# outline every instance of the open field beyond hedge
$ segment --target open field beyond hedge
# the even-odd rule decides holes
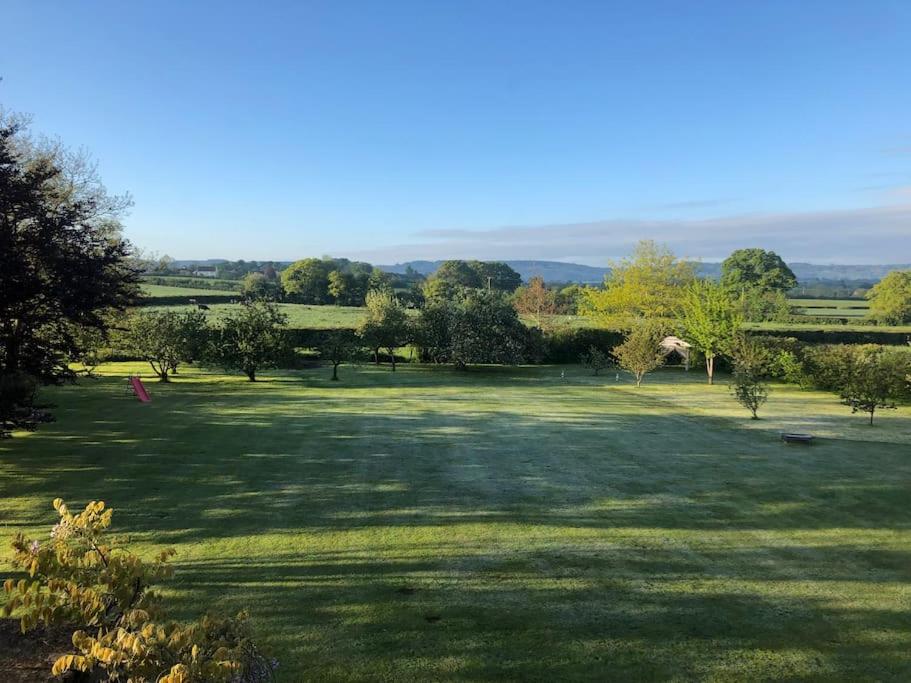
[[[102,379],[47,391],[59,421],[0,444],[0,534],[7,538],[21,528],[46,539],[55,495],[80,504],[97,497],[116,509],[115,526],[142,553],[173,545],[178,571],[168,591],[182,614],[249,608],[262,644],[281,660],[280,680],[839,680],[911,680],[911,409],[888,412],[871,427],[829,395],[776,386],[761,422],[751,422],[720,385],[705,387],[701,374],[667,370],[649,377],[640,391],[623,378],[589,376],[576,366],[457,371],[406,365],[399,370],[342,367],[342,383],[331,383],[326,368],[267,376],[259,383],[188,369],[170,385],[149,384],[154,402],[145,406],[124,392],[124,377],[143,365],[104,365]],[[810,431],[822,438],[813,447],[783,446],[777,438],[782,429]]]

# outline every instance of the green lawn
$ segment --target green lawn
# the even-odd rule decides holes
[[[281,681],[550,680],[910,680],[911,671],[911,410],[888,411],[872,428],[827,394],[776,386],[761,421],[751,422],[720,385],[705,387],[699,374],[668,370],[649,377],[638,392],[626,379],[590,376],[574,366],[466,371],[403,366],[395,375],[385,369],[341,367],[342,383],[329,382],[326,368],[268,376],[258,384],[187,369],[170,385],[149,384],[154,402],[145,406],[124,393],[124,377],[141,365],[105,365],[103,379],[46,391],[57,405],[57,422],[0,444],[0,535],[24,528],[44,538],[54,516],[49,501],[59,495],[75,504],[101,497],[117,510],[114,524],[142,553],[169,544],[177,549],[177,574],[168,591],[183,614],[249,607],[262,643],[281,660]],[[783,446],[777,436],[782,429],[811,431],[823,438],[811,447]]]

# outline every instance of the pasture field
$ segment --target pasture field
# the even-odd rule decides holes
[[[858,299],[847,300],[843,299],[789,299],[789,304],[794,307],[801,314],[811,316],[851,318],[863,318],[869,314],[869,301]]]
[[[386,368],[342,366],[340,382],[330,382],[328,368],[267,374],[260,383],[186,367],[169,386],[149,382],[153,403],[143,405],[124,392],[124,376],[146,371],[141,364],[110,364],[99,379],[47,390],[44,397],[56,403],[57,422],[0,443],[0,535],[7,538],[20,529],[44,539],[55,516],[49,502],[58,495],[75,505],[102,498],[115,509],[114,526],[142,554],[170,545],[177,550],[175,578],[165,588],[181,616],[249,608],[262,645],[280,660],[280,681],[535,680],[845,680],[911,680],[911,410],[887,411],[872,428],[829,395],[776,385],[760,421],[750,421],[721,383],[709,388],[700,373],[668,369],[647,377],[640,391],[626,378],[594,377],[575,367],[480,368],[468,372],[404,365],[394,374]],[[822,438],[811,447],[782,445],[781,430],[809,431]]]
[[[358,307],[348,307],[324,305],[290,304],[281,303],[276,305],[288,318],[286,327],[293,328],[332,329],[339,328],[356,328],[365,317],[366,308]],[[230,311],[239,309],[242,304],[209,304],[208,319],[216,322],[224,318]],[[179,312],[185,310],[195,310],[196,306],[144,306],[142,310],[171,310]]]
[[[219,289],[210,289],[186,287],[177,287],[145,283],[141,283],[141,290],[144,297],[151,299],[167,297],[184,296],[190,297],[199,296],[213,296],[217,295],[234,296],[239,296],[239,293],[235,291]]]

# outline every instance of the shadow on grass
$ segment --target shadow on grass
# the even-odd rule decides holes
[[[59,495],[75,503],[101,497],[117,510],[116,527],[158,545],[230,543],[229,558],[179,560],[176,597],[188,614],[205,604],[253,609],[270,644],[293,661],[291,678],[646,679],[723,677],[800,678],[909,678],[911,617],[899,605],[911,575],[911,553],[876,543],[911,528],[911,508],[906,504],[911,467],[906,446],[832,440],[802,451],[783,447],[772,432],[736,429],[730,421],[692,415],[623,391],[592,394],[598,383],[574,385],[553,379],[549,371],[401,372],[392,377],[370,367],[339,387],[317,372],[271,378],[259,385],[181,377],[171,386],[152,385],[153,404],[143,406],[124,395],[121,381],[106,377],[80,391],[79,402],[59,400],[59,422],[23,439],[0,443],[0,507],[9,526],[50,525],[49,499]],[[308,539],[327,535],[348,546],[330,551],[308,547]],[[858,583],[887,597],[864,602]],[[9,504],[16,499],[42,502],[38,508]]]

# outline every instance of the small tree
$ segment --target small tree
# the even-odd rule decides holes
[[[758,418],[758,409],[768,400],[768,385],[758,376],[747,371],[740,370],[735,368],[730,386],[732,393],[738,402],[750,411],[754,420]]]
[[[619,366],[634,375],[637,387],[641,386],[642,381],[645,375],[663,365],[665,359],[660,350],[660,344],[664,336],[664,330],[661,325],[653,321],[643,320],[634,325],[623,343],[615,347],[612,352]]]
[[[681,298],[678,318],[687,340],[704,354],[709,385],[713,384],[715,357],[729,350],[736,339],[742,324],[741,314],[733,304],[724,288],[715,282],[707,280],[700,280],[692,283],[684,292]]]
[[[161,382],[168,382],[170,376],[180,363],[182,338],[178,313],[171,311],[149,311],[135,314],[129,321],[126,336],[126,342],[131,351],[147,362]]]
[[[590,346],[588,351],[583,353],[580,358],[582,365],[587,368],[592,370],[594,375],[598,375],[600,371],[611,366],[611,359],[609,355],[601,350],[594,346]]]
[[[227,370],[240,370],[251,381],[256,381],[257,372],[264,368],[275,367],[286,353],[287,345],[282,328],[288,319],[275,304],[264,302],[249,302],[242,304],[239,312],[230,314],[224,319],[216,333],[211,353],[213,360]]]
[[[769,392],[767,384],[764,380],[773,362],[771,351],[760,343],[743,335],[739,335],[731,345],[729,350],[734,366],[734,370],[730,386],[731,391],[737,401],[751,412],[753,419],[758,419],[758,409],[767,402]]]
[[[896,409],[896,401],[908,395],[908,383],[911,376],[911,364],[906,353],[898,350],[887,350],[880,346],[866,346],[855,349],[853,364],[840,391],[842,402],[852,408],[852,413],[860,412],[869,413],[869,425],[873,424],[874,414],[877,409]]]
[[[149,363],[153,371],[163,383],[169,381],[169,375],[176,374],[180,362],[195,362],[203,356],[208,337],[205,313],[195,310],[182,312],[162,311],[141,312],[134,315],[128,323],[126,341],[131,350]]]
[[[552,318],[557,312],[556,293],[546,287],[543,278],[536,276],[530,280],[528,285],[521,287],[514,292],[513,303],[518,313],[532,320],[537,327],[544,329],[550,322]]]
[[[320,358],[332,364],[332,381],[338,381],[338,367],[350,358],[354,350],[354,346],[349,338],[343,332],[332,332],[325,337],[319,347]]]
[[[407,315],[391,291],[385,290],[372,290],[367,294],[366,301],[367,314],[364,321],[358,329],[358,333],[368,347],[373,349],[375,361],[379,365],[379,349],[385,349],[389,355],[393,373],[396,369],[395,350],[403,344],[408,334],[408,322]]]

